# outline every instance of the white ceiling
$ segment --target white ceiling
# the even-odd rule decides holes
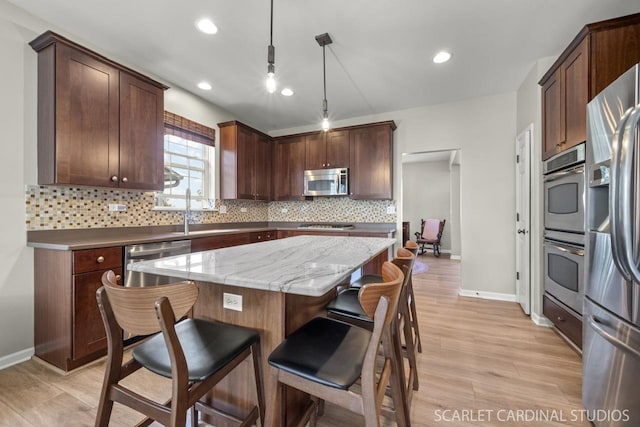
[[[239,119],[265,131],[320,123],[322,115],[322,50],[315,40],[316,35],[328,32],[334,41],[327,51],[327,92],[330,119],[337,120],[459,100],[516,90],[537,59],[560,54],[584,24],[640,11],[640,0],[330,0],[320,1],[274,0],[274,36],[276,76],[279,86],[277,94],[268,95],[264,87],[267,67],[267,47],[269,40],[269,0],[263,0],[99,0],[8,0],[16,5],[65,30],[65,36],[84,40],[100,48],[102,53],[193,92],[231,112]],[[197,31],[193,23],[202,16],[210,17],[220,29],[216,35],[208,36]],[[430,59],[440,49],[450,50],[454,55],[451,61],[438,67]],[[204,79],[214,85],[211,92],[202,92],[195,85]],[[296,94],[288,99],[278,93],[285,86],[291,87]]]

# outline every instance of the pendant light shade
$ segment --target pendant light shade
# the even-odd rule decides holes
[[[270,25],[270,43],[268,46],[268,69],[266,83],[266,87],[269,94],[276,92],[275,69],[275,48],[273,45],[273,0],[271,0]]]
[[[328,105],[326,93],[326,65],[325,46],[332,43],[332,40],[328,33],[324,33],[315,37],[318,44],[322,47],[323,51],[323,92],[324,96],[323,101],[323,119],[321,125],[322,129],[326,132],[330,129],[330,123],[328,117]]]

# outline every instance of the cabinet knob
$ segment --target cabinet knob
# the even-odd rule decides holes
[[[324,162],[322,165],[324,168],[326,166]]]
[[[128,181],[127,177],[123,177],[122,180],[122,182],[126,182],[124,183],[128,182]]]
[[[113,182],[117,182],[118,181],[118,177],[114,175],[114,176],[111,177],[111,181]]]
[[[559,316],[557,317],[557,321],[562,322],[565,320],[563,317]]]
[[[257,239],[260,240],[262,239],[262,236],[258,236]]]
[[[121,277],[120,275],[116,275],[115,278],[116,282],[120,282],[121,281]]]
[[[105,259],[104,258],[103,256],[99,256],[96,261],[99,263],[103,263]]]
[[[330,163],[327,163],[326,166],[329,167],[330,165]]]

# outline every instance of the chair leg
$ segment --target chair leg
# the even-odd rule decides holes
[[[264,387],[262,379],[262,359],[261,354],[260,341],[258,341],[251,346],[251,351],[253,359],[254,372],[258,404],[258,408],[262,425],[264,425],[265,421],[265,408],[264,391]]]
[[[398,427],[410,427],[409,414],[404,384],[404,378],[402,358],[402,353],[399,344],[399,337],[392,337],[389,332],[385,332],[383,338],[383,348],[385,353],[385,357],[391,358],[392,371],[390,377],[390,381],[391,393],[395,411],[396,421]],[[366,427],[374,424],[368,424],[365,417]]]
[[[410,318],[411,325],[414,331],[417,349],[418,353],[422,353],[421,341],[418,323],[417,311],[415,302],[415,298],[413,290],[412,282],[412,278],[410,276],[407,286],[407,290],[409,295],[410,303],[410,312],[411,320]]]
[[[414,341],[408,306],[409,304],[408,299],[404,298],[401,302],[403,305],[402,309],[403,324],[402,326],[406,349],[406,355],[409,362],[409,377],[407,380],[407,384],[411,384],[412,390],[417,391],[419,387],[419,383],[417,371],[416,352],[414,345]],[[407,385],[407,396],[409,396],[410,391]],[[410,399],[408,399],[409,404]]]

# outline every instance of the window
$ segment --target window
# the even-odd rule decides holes
[[[191,209],[212,209],[214,204],[214,152],[215,130],[205,126],[169,112],[165,112],[164,159],[164,191],[156,195],[156,209],[186,209],[186,191],[189,187],[191,193]]]

